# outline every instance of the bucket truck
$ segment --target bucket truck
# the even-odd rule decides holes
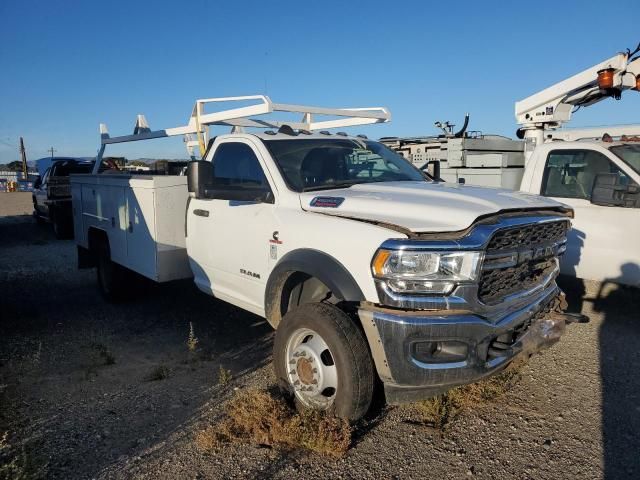
[[[561,129],[578,109],[592,105],[608,98],[620,99],[627,90],[640,91],[640,45],[632,52],[620,53],[515,104],[515,117],[521,126],[516,133],[520,141],[474,132],[451,133],[451,128],[439,137],[387,138],[382,141],[422,168],[427,162],[440,161],[439,176],[446,181],[514,189],[553,198],[571,206],[575,212],[574,225],[560,266],[563,273],[581,278],[640,286],[640,125],[611,126],[582,129]]]

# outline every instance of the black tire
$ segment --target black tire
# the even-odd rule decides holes
[[[40,215],[37,206],[37,201],[36,203],[35,197],[32,198],[33,206],[33,215],[38,225],[42,225],[46,222],[44,220]]]
[[[107,302],[116,303],[125,300],[128,292],[129,276],[129,272],[123,267],[117,264],[111,260],[109,244],[106,240],[101,240],[97,246],[96,251],[97,280],[100,291],[103,297]]]
[[[34,210],[33,217],[34,215],[35,220],[37,225],[41,226],[45,224],[46,223],[44,219],[38,214],[37,210]]]
[[[62,215],[57,214],[53,209],[50,214],[50,218],[53,226],[54,233],[57,239],[62,240],[68,239],[72,238],[72,223]]]
[[[337,373],[337,386],[330,405],[325,409],[340,417],[353,421],[360,419],[366,414],[372,403],[375,381],[375,373],[367,343],[361,331],[350,317],[334,305],[322,303],[305,304],[286,314],[280,323],[276,332],[273,355],[275,372],[281,390],[290,398],[294,398],[299,409],[312,408],[301,400],[302,393],[296,391],[291,379],[291,360],[287,353],[291,340],[296,337],[297,332],[311,330],[319,335],[330,351]],[[299,368],[298,362],[294,370]]]

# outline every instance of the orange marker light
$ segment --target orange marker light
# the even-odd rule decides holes
[[[635,90],[640,92],[640,75],[636,76],[636,83]]]
[[[386,262],[391,254],[391,252],[386,250],[379,250],[374,259],[372,265],[373,271],[375,276],[383,276],[383,269]]]
[[[607,68],[597,72],[597,79],[598,85],[600,89],[605,90],[613,88],[614,82],[614,76],[615,68]]]

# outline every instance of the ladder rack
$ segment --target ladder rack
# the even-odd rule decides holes
[[[193,148],[198,147],[202,156],[205,151],[208,134],[208,127],[212,125],[230,126],[233,132],[241,133],[246,128],[279,128],[285,124],[294,129],[313,131],[318,130],[388,122],[391,117],[390,112],[385,107],[353,108],[328,108],[275,103],[266,95],[211,98],[197,100],[188,121],[187,125],[159,130],[151,131],[144,115],[138,115],[133,134],[115,137],[110,136],[105,124],[100,124],[101,146],[94,169],[94,174],[98,171],[106,145],[112,144],[183,135],[186,147],[193,158]],[[238,107],[206,114],[204,110],[205,105],[226,102],[246,102],[254,100],[255,104]],[[300,121],[285,121],[266,118],[255,118],[276,112],[282,112],[303,114]],[[315,121],[314,115],[328,116],[337,118]]]

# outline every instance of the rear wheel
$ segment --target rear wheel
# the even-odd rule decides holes
[[[117,302],[125,299],[128,287],[129,272],[123,267],[113,262],[110,256],[110,250],[108,242],[104,240],[99,242],[96,250],[97,278],[100,291],[103,297],[109,302]]]
[[[37,203],[35,197],[35,195],[32,199],[33,205],[33,215],[38,225],[42,225],[46,222],[43,219],[40,215],[37,207]]]
[[[71,222],[62,215],[58,214],[55,210],[52,210],[50,214],[51,220],[53,227],[54,233],[57,239],[68,239],[72,237],[72,226]]]
[[[372,402],[375,378],[373,366],[367,344],[361,332],[348,315],[333,305],[321,303],[309,303],[301,306],[285,315],[277,329],[274,347],[274,367],[280,386],[287,395],[294,398],[298,408],[330,411],[340,417],[352,420],[357,420],[366,414]]]

